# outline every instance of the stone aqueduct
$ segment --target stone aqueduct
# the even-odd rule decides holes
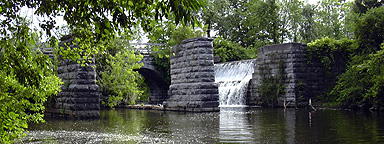
[[[194,38],[185,40],[179,45],[173,47],[171,51],[171,85],[168,87],[166,83],[161,79],[160,74],[155,68],[152,62],[153,58],[147,55],[143,59],[144,66],[139,71],[145,78],[150,90],[149,104],[163,104],[165,110],[201,112],[212,111],[219,111],[219,101],[218,88],[215,83],[214,68],[214,60],[212,39],[208,38]],[[260,104],[260,97],[257,90],[261,83],[261,78],[260,74],[266,70],[270,71],[263,76],[273,76],[277,74],[279,68],[278,63],[283,63],[285,92],[284,96],[280,97],[278,101],[280,106],[287,104],[290,106],[296,106],[321,93],[333,84],[337,75],[341,73],[345,67],[345,62],[341,62],[335,66],[335,70],[326,74],[319,61],[313,58],[309,63],[306,57],[306,45],[298,43],[286,43],[288,44],[271,45],[262,47],[258,49],[258,57],[253,75],[248,88],[247,101],[247,105],[256,105]],[[55,102],[47,111],[48,114],[78,118],[99,117],[100,104],[99,95],[99,89],[95,82],[96,73],[92,65],[83,67],[79,64],[73,63],[68,60],[60,60],[58,70],[59,77],[63,79],[64,83],[62,90],[58,95]],[[66,43],[72,39],[62,40],[61,44]]]

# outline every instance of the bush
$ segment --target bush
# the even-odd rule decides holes
[[[249,54],[250,50],[247,51],[247,49],[243,48],[240,44],[233,42],[227,40],[221,37],[219,37],[214,39],[213,44],[214,48],[213,46],[214,55],[220,57],[220,61],[223,62],[232,61],[243,60],[253,58],[250,56],[252,53]]]
[[[355,34],[357,41],[358,39],[359,47],[359,52],[363,53],[364,54],[368,54],[373,53],[379,50],[380,50],[380,44],[384,42],[384,8],[382,5],[381,7],[369,9],[366,13],[366,14],[361,15],[359,18],[356,22],[355,29]]]
[[[170,51],[170,47],[166,47],[163,49],[161,49],[157,51],[152,52],[152,54],[154,57],[154,63],[156,70],[158,70],[161,74],[163,80],[169,85],[171,83],[170,70],[170,56],[169,58]]]
[[[381,50],[376,52],[376,53],[365,56],[356,56],[352,58],[352,61],[348,67],[348,70],[343,74],[341,76],[333,90],[331,91],[330,96],[334,97],[341,105],[350,107],[355,108],[361,108],[363,109],[383,107],[384,105],[384,64],[384,44]]]
[[[135,69],[139,69],[143,64],[138,62],[142,59],[142,55],[135,55],[133,51],[128,50],[124,50],[117,52],[115,56],[108,54],[106,59],[107,65],[104,66],[105,70],[100,72],[101,77],[99,81],[99,85],[103,93],[107,95],[107,97],[102,98],[102,104],[111,107],[113,107],[119,104],[119,102],[124,101],[128,104],[135,104],[136,99],[144,92],[139,88],[138,81],[142,81],[142,76],[136,71],[132,71]]]
[[[315,41],[307,45],[307,53],[308,63],[312,62],[314,60],[318,60],[321,62],[323,69],[324,67],[325,72],[329,73],[334,65],[338,62],[336,59],[342,59],[347,62],[350,58],[350,54],[351,55],[354,53],[357,48],[357,46],[354,40],[344,39],[338,40],[331,38],[326,37],[324,38],[318,39]]]

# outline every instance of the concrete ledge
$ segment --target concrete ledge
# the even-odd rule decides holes
[[[57,118],[61,118],[78,119],[95,119],[100,117],[100,113],[99,110],[94,110],[76,111],[65,110],[55,109],[47,109],[45,112],[45,116],[50,117]]]
[[[118,107],[118,108],[122,108],[135,109],[150,110],[164,110],[164,107],[161,105],[121,105],[119,106]]]
[[[119,108],[135,109],[146,110],[152,110],[167,111],[171,111],[188,112],[219,112],[220,110],[220,108],[218,107],[211,107],[199,108],[195,108],[177,107],[164,107],[161,105],[121,105],[116,108]]]
[[[163,108],[167,111],[173,111],[188,112],[219,112],[220,110],[220,108],[219,107],[203,108],[193,108],[177,107],[166,107],[168,108]]]

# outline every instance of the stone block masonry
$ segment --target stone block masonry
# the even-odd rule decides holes
[[[300,96],[299,88],[300,89],[303,83],[305,78],[309,76],[306,69],[306,45],[298,43],[286,43],[288,44],[271,45],[265,46],[258,49],[258,56],[257,63],[255,66],[253,75],[249,87],[249,91],[247,99],[247,105],[261,105],[261,97],[258,90],[262,83],[261,81],[262,77],[269,77],[278,75],[279,69],[283,69],[284,72],[282,76],[284,80],[283,82],[285,94],[278,98],[278,105],[283,107],[284,102],[289,103],[292,105],[296,105],[296,101]],[[282,65],[278,66],[280,62]]]
[[[193,38],[185,40],[179,45],[173,47],[170,54],[171,72],[171,84],[169,88],[170,98],[163,103],[165,110],[183,111],[202,112],[219,111],[219,102],[218,87],[215,83],[214,68],[214,61],[212,41],[214,39],[206,38]]]
[[[335,86],[338,75],[344,72],[346,67],[346,60],[341,58],[336,58],[335,65],[332,65],[330,71],[326,71],[322,65],[320,60],[315,58],[310,60],[307,57],[306,45],[298,43],[285,43],[287,44],[270,45],[259,48],[258,53],[257,63],[255,66],[248,90],[247,101],[246,99],[247,105],[260,105],[262,101],[258,89],[262,84],[261,80],[263,76],[266,77],[276,76],[278,73],[280,68],[283,68],[284,72],[283,77],[284,81],[283,84],[285,87],[283,96],[278,98],[278,106],[284,106],[284,102],[290,106],[295,106],[303,104],[307,105],[308,99],[315,98],[319,96],[328,90]],[[279,67],[279,63],[283,63],[282,67]]]
[[[96,84],[96,74],[94,61],[90,63],[85,66],[72,61],[67,59],[63,59],[58,55],[58,66],[57,68],[58,76],[63,80],[64,84],[62,87],[62,91],[55,97],[55,100],[52,108],[47,108],[47,115],[51,115],[56,117],[83,118],[95,118],[100,117],[99,109],[100,110],[99,88]],[[70,37],[61,41],[60,46],[64,46],[65,43],[70,44],[73,39]],[[75,47],[75,45],[70,45],[70,47]]]

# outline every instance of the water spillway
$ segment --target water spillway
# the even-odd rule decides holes
[[[252,73],[254,72],[254,65],[256,62],[256,60],[245,60],[243,61],[239,61],[216,64],[215,65],[215,81],[219,87],[219,101],[220,107],[231,106],[244,106],[246,103],[245,99],[247,92],[248,84],[252,77]]]

